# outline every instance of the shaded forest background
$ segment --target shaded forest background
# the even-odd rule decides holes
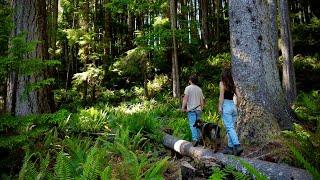
[[[73,177],[110,179],[158,177],[168,179],[176,177],[175,173],[177,166],[168,153],[161,144],[161,132],[168,131],[181,138],[190,139],[190,133],[185,115],[178,111],[180,98],[188,78],[192,74],[197,74],[207,100],[206,108],[203,116],[205,120],[220,123],[217,108],[221,68],[231,63],[228,0],[46,0],[10,1],[0,0],[0,106],[1,116],[0,143],[1,165],[1,179],[39,177],[44,179]],[[315,177],[319,177],[320,157],[320,75],[320,8],[316,0],[292,0],[288,2],[293,50],[293,63],[298,94],[291,106],[298,120],[291,130],[283,131],[279,138],[275,138],[267,145],[277,147],[275,151],[261,158],[268,161],[283,163],[305,168]],[[281,80],[282,74],[283,58],[279,49],[280,59],[276,62]],[[258,148],[261,144],[255,147],[247,143],[247,149]],[[281,23],[278,15],[277,24]]]

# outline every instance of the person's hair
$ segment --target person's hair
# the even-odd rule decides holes
[[[222,70],[221,77],[221,81],[222,81],[225,88],[225,89],[230,91],[235,92],[235,87],[234,82],[232,76],[231,68],[227,67],[228,68],[223,68]]]
[[[192,83],[197,85],[198,83],[198,77],[194,74],[190,76],[189,79]]]

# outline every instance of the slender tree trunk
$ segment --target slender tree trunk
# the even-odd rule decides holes
[[[171,28],[173,35],[172,34],[173,42],[172,47],[173,45],[172,52],[172,72],[173,90],[173,97],[177,98],[180,97],[180,87],[179,78],[178,67],[177,48],[176,38],[175,33],[177,24],[176,21],[176,0],[170,0],[170,14]]]
[[[280,133],[280,129],[286,129],[291,128],[292,124],[291,110],[286,102],[281,86],[276,62],[278,58],[276,15],[276,4],[275,0],[229,0],[229,6],[230,28],[230,36],[232,60],[232,66],[234,80],[236,85],[239,90],[242,97],[242,101],[240,109],[238,124],[238,133],[242,141],[261,143],[269,140],[276,135]]]
[[[45,22],[45,13],[43,12],[46,6],[39,1],[33,0],[12,0],[11,4],[14,11],[13,21],[15,26],[14,26],[11,37],[15,37],[23,32],[27,32],[26,38],[27,42],[34,41],[38,42],[35,50],[28,54],[23,58],[27,59],[25,60],[35,58],[45,59],[48,57],[47,48],[47,42]],[[50,106],[47,98],[48,96],[48,91],[42,89],[38,90],[27,91],[27,86],[38,81],[43,79],[45,75],[41,74],[25,75],[21,72],[15,70],[10,72],[9,77],[7,83],[7,100],[6,107],[8,112],[11,112],[12,115],[25,115],[41,113],[46,112],[50,112]],[[42,5],[44,7],[38,8]]]
[[[104,43],[104,64],[106,65],[108,63],[110,54],[110,48],[111,50],[110,44],[111,40],[110,42],[110,14],[108,9],[105,9],[104,14],[104,41],[103,39]],[[108,2],[109,4],[109,0],[104,0],[104,1],[105,6]]]
[[[208,43],[209,45],[208,40],[209,36],[207,35],[209,34],[208,31],[208,23],[207,19],[208,13],[208,4],[207,0],[200,0],[201,14],[201,26],[202,24],[201,29],[202,35],[205,48],[208,49]]]
[[[55,52],[57,48],[56,45],[57,40],[56,36],[57,37],[58,21],[58,8],[59,0],[53,0],[52,9],[52,25],[51,29],[52,33],[51,36],[51,40],[50,45],[53,51],[53,55],[55,55]]]
[[[128,31],[127,46],[126,50],[132,49],[133,33],[133,20],[132,13],[129,8],[128,11],[127,21]]]
[[[89,4],[89,0],[84,0],[83,4],[82,5],[83,16],[81,20],[81,25],[84,31],[87,33],[89,32],[89,10],[90,12],[89,8],[90,8]],[[83,57],[84,65],[86,66],[89,62],[89,44],[87,43],[83,45]]]
[[[221,23],[222,12],[221,10],[222,8],[222,3],[221,1],[223,0],[214,0],[215,2],[215,18],[216,22],[215,20],[216,25],[215,26],[215,38],[218,43],[219,46],[220,43],[220,37],[221,25],[222,21]]]
[[[287,0],[278,0],[279,9],[280,25],[280,31],[281,35],[280,48],[282,53],[283,61],[283,77],[282,84],[286,98],[287,101],[291,106],[292,104],[296,98],[297,93],[296,89],[295,74],[293,62],[293,51],[291,34],[290,27],[290,20],[288,6]]]

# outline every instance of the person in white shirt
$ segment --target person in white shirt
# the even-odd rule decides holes
[[[187,112],[188,114],[189,125],[191,130],[192,136],[192,142],[194,146],[198,145],[200,138],[200,132],[194,125],[197,119],[199,119],[204,106],[204,96],[202,90],[198,85],[197,87],[198,79],[196,75],[191,75],[189,78],[189,85],[185,88],[184,93],[182,106],[182,110],[183,112]]]

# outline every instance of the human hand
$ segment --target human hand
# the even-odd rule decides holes
[[[183,112],[187,112],[187,109],[183,108],[181,108],[180,111]]]
[[[223,109],[222,108],[220,105],[218,108],[218,113],[221,114],[222,114]]]

